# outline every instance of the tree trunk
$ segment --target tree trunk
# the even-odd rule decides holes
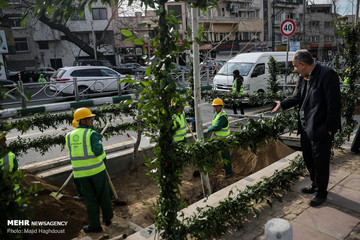
[[[77,37],[76,33],[71,32],[69,28],[62,24],[56,22],[52,22],[50,19],[43,15],[39,17],[40,21],[48,26],[52,29],[54,29],[60,31],[65,34],[65,39],[70,42],[74,44],[80,48],[83,51],[93,58],[95,58],[94,52],[94,48]],[[99,59],[104,58],[104,55],[100,52],[97,51],[97,58]]]

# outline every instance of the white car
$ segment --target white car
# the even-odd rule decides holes
[[[122,75],[111,69],[107,67],[101,66],[75,66],[71,67],[66,67],[60,68],[51,76],[50,81],[50,90],[57,92],[64,95],[75,95],[74,86],[74,80],[76,77],[79,93],[81,95],[86,95],[90,93],[99,93],[107,91],[114,91],[118,90],[118,81],[126,77]],[[121,83],[121,89],[126,90],[127,84]]]

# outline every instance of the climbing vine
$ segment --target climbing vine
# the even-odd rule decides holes
[[[342,80],[347,79],[347,83],[343,87],[341,91],[342,103],[342,116],[346,119],[341,130],[337,136],[347,136],[349,140],[350,135],[355,127],[357,122],[354,119],[355,110],[357,102],[358,93],[359,89],[355,84],[360,77],[360,64],[358,60],[359,51],[359,47],[358,43],[360,39],[359,36],[360,24],[354,25],[353,23],[341,24],[340,20],[336,27],[337,32],[344,42],[344,49],[343,56],[345,60],[346,69],[337,69],[340,73],[339,75],[343,77]],[[338,146],[342,144],[340,137],[337,142]],[[337,60],[336,67],[340,66],[339,65]],[[345,141],[344,137],[342,141]]]
[[[271,93],[276,94],[280,89],[280,87],[277,81],[277,76],[279,75],[280,71],[279,66],[277,62],[274,58],[274,57],[271,56],[270,55],[268,64],[269,70],[268,89]]]

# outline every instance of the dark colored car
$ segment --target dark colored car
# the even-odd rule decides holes
[[[24,82],[37,82],[40,75],[40,72],[36,70],[22,70],[24,71],[20,71],[21,76],[21,80]],[[11,76],[10,75],[9,79],[14,81],[18,81],[19,79],[18,74],[15,75]]]
[[[146,71],[147,66],[141,66],[140,64],[136,63],[126,63],[124,64],[120,64],[120,65],[113,68],[116,71],[121,74],[127,75],[127,74],[131,75],[135,75],[137,73],[142,73]]]
[[[0,85],[4,86],[5,85],[13,85],[16,83],[14,81],[5,79],[0,79]]]

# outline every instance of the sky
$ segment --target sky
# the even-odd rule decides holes
[[[338,2],[337,13],[341,15],[354,15],[356,12],[356,0],[338,0]],[[331,0],[310,0],[308,1],[313,2],[316,4],[328,4],[332,2]]]

